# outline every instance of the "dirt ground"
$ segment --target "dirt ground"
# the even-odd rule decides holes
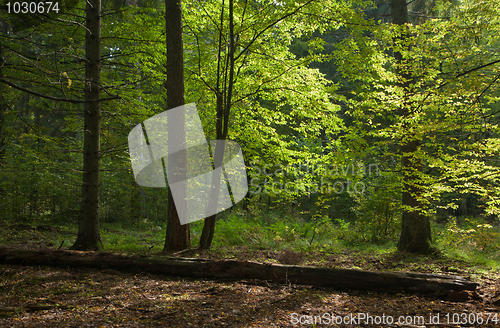
[[[379,270],[426,272],[459,275],[481,284],[476,293],[454,293],[425,295],[382,293],[362,291],[340,291],[332,289],[290,284],[286,285],[254,280],[228,281],[218,281],[155,275],[144,272],[137,274],[107,270],[0,265],[0,327],[308,327],[500,327],[500,274],[469,266],[465,263],[438,258],[406,257],[398,255],[373,256],[352,252],[326,256],[288,252],[255,251],[244,248],[230,249],[202,254],[182,254],[212,258],[231,258],[295,264]]]

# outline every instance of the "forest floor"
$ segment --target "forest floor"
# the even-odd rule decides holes
[[[498,327],[500,323],[500,272],[471,265],[465,262],[444,257],[405,256],[397,253],[373,254],[349,250],[340,250],[336,253],[310,252],[306,254],[290,251],[280,252],[250,249],[246,247],[220,247],[206,252],[193,251],[181,254],[186,257],[248,260],[266,262],[389,271],[406,271],[458,275],[479,283],[478,292],[467,295],[456,293],[426,295],[356,291],[341,291],[333,289],[255,280],[226,281],[184,278],[144,273],[137,274],[107,270],[0,265],[0,327],[303,327]],[[11,243],[8,247],[37,249],[58,247],[38,238],[37,242]]]

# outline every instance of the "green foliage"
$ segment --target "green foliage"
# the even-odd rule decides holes
[[[383,176],[373,176],[365,179],[366,191],[360,194],[356,193],[352,195],[356,198],[355,212],[356,216],[355,229],[362,240],[368,240],[374,242],[385,242],[389,240],[395,240],[400,229],[401,223],[401,212],[400,208],[401,204],[401,194],[399,180],[394,174],[387,174]]]
[[[101,232],[102,239],[106,241],[104,245],[106,251],[122,251],[144,253],[157,252],[161,251],[165,233],[165,229],[158,226],[136,225],[123,228],[119,224],[109,225],[105,224]]]
[[[453,250],[459,250],[466,253],[481,253],[486,254],[498,251],[500,244],[500,227],[487,223],[484,219],[474,218],[460,218],[460,220],[454,217],[453,217],[445,224],[437,235],[438,243],[442,246],[444,251]]]
[[[267,184],[272,191],[249,196],[248,213],[226,214],[216,225],[215,244],[271,249],[311,249],[346,245],[360,247],[395,243],[400,225],[401,173],[401,142],[414,139],[421,141],[415,156],[423,166],[414,183],[422,188],[421,211],[432,216],[437,208],[455,209],[469,205],[468,213],[484,215],[492,220],[449,221],[445,228],[435,224],[435,242],[446,251],[488,257],[498,251],[498,217],[500,213],[499,119],[500,101],[498,51],[500,44],[500,15],[497,0],[436,1],[424,8],[422,1],[415,2],[413,10],[447,19],[421,17],[409,26],[411,35],[401,40],[402,29],[378,20],[364,18],[365,1],[271,1],[235,2],[236,71],[229,137],[242,145],[250,178]],[[131,128],[154,114],[164,111],[165,55],[163,5],[160,1],[139,1],[136,7],[125,1],[104,3],[102,53],[103,96],[120,94],[120,101],[103,102],[102,130],[101,217],[104,224],[103,241],[111,249],[141,251],[151,246],[160,247],[163,231],[129,232],[163,227],[167,210],[165,189],[140,188],[133,179],[127,149],[127,135]],[[45,99],[2,84],[2,111],[0,119],[0,223],[19,221],[35,226],[46,221],[69,226],[76,222],[80,203],[83,113],[82,105]],[[12,15],[1,33],[5,41],[0,75],[26,89],[53,97],[80,99],[86,82],[82,77],[85,28],[73,19],[81,14],[85,2],[75,3],[79,6],[64,11],[56,18],[22,25]],[[222,1],[183,1],[186,86],[186,101],[196,101],[207,137],[215,138],[215,86],[219,77],[216,56],[227,57],[228,11],[220,20]],[[410,71],[415,79],[409,88],[401,88],[392,51],[402,50],[404,59],[401,69]],[[363,193],[333,193],[316,187],[337,182],[343,184],[364,184]],[[358,169],[375,163],[380,166],[381,175],[360,174]],[[280,167],[315,167],[315,171],[285,174]],[[410,104],[412,114],[405,117],[398,114],[403,104]],[[193,241],[200,234],[202,222],[192,224]],[[266,175],[261,168],[268,166],[273,175]],[[332,167],[346,170],[329,174]]]
[[[233,246],[245,245],[251,248],[258,249],[274,249],[279,250],[289,248],[297,250],[305,250],[322,245],[326,245],[331,244],[332,240],[333,226],[328,218],[310,222],[306,222],[298,218],[288,217],[284,219],[280,217],[252,218],[235,215],[231,215],[217,222],[216,233],[214,239],[214,246],[228,245]]]
[[[435,8],[436,12],[451,14],[451,19],[429,19],[417,25],[409,24],[411,35],[400,38],[403,28],[385,24],[356,26],[351,27],[350,35],[337,44],[333,53],[334,61],[345,79],[357,84],[350,92],[348,113],[354,119],[351,127],[353,134],[345,140],[363,155],[379,158],[379,162],[388,162],[395,159],[400,162],[401,154],[398,146],[412,140],[419,140],[418,150],[411,155],[423,165],[422,171],[415,175],[412,183],[424,190],[418,201],[423,205],[419,210],[429,215],[433,214],[434,208],[446,194],[452,193],[456,195],[455,206],[464,194],[474,194],[481,198],[485,213],[498,216],[499,204],[498,185],[499,167],[492,159],[498,156],[498,101],[500,93],[497,81],[499,76],[498,53],[493,45],[499,44],[498,4],[494,1],[463,1],[454,5],[443,1]],[[401,87],[393,57],[388,48],[403,52],[403,63],[399,69],[407,72],[415,78],[407,89]],[[399,163],[394,169],[402,175],[415,173],[403,172]],[[401,115],[402,108],[410,114]]]

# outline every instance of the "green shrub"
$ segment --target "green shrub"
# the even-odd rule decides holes
[[[395,238],[400,229],[401,215],[400,204],[401,206],[401,193],[397,178],[391,175],[385,176],[375,176],[365,180],[365,191],[360,194],[353,194],[355,198],[356,204],[354,208],[356,216],[356,222],[352,226],[353,230],[357,232],[359,241],[369,241],[377,243],[384,242]]]
[[[446,248],[460,249],[464,250],[467,249],[476,251],[489,252],[498,250],[500,245],[500,235],[499,228],[492,225],[479,218],[463,218],[459,221],[456,217],[451,217],[444,227],[437,234],[439,243]]]

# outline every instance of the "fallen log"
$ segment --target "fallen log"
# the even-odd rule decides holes
[[[43,265],[65,267],[82,267],[102,269],[109,269],[133,272],[145,272],[185,277],[223,279],[255,279],[286,283],[327,287],[333,287],[339,289],[364,290],[388,292],[400,292],[427,293],[439,291],[474,291],[478,284],[457,276],[415,273],[399,272],[365,271],[361,270],[306,266],[297,266],[274,264],[265,264],[247,261],[225,260],[214,260],[194,258],[183,258],[164,256],[147,256],[132,254],[123,254],[103,252],[91,252],[56,250],[31,250],[0,248],[0,264],[35,265]]]

